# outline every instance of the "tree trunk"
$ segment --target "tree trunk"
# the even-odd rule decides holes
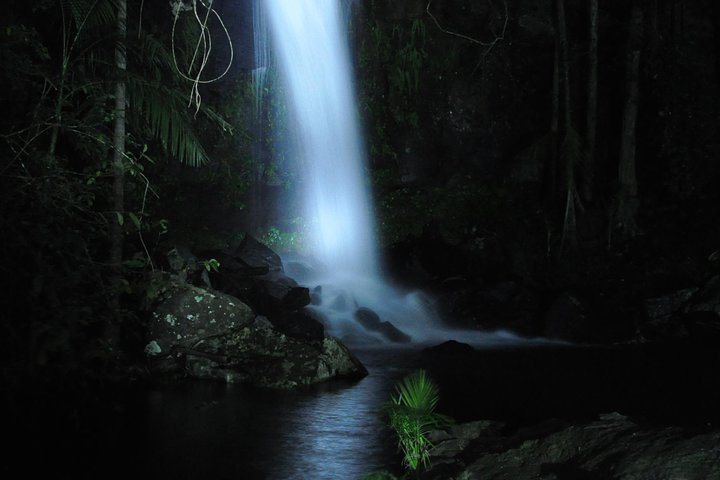
[[[548,190],[548,198],[552,198],[556,195],[557,183],[557,170],[559,153],[559,127],[560,105],[560,43],[558,35],[555,35],[554,58],[552,88],[552,109],[550,139],[550,153],[547,184]],[[557,33],[557,17],[554,15],[556,27],[555,29]]]
[[[115,59],[117,71],[117,80],[115,86],[115,101],[113,145],[113,209],[116,213],[111,220],[110,256],[109,260],[113,273],[113,289],[112,306],[117,313],[119,308],[121,291],[120,287],[124,230],[120,220],[124,218],[124,180],[125,168],[124,164],[126,128],[125,117],[126,111],[126,93],[125,74],[127,66],[126,47],[125,43],[127,32],[127,0],[119,0],[117,14],[117,41],[115,51]]]
[[[712,13],[714,36],[714,70],[716,82],[720,87],[720,2],[714,0]]]
[[[619,189],[617,195],[617,209],[614,225],[618,227],[623,238],[628,239],[633,237],[640,233],[637,223],[637,216],[639,207],[638,186],[636,172],[636,128],[638,112],[640,64],[643,32],[643,9],[636,3],[632,9],[627,48],[626,69],[626,97],[623,115],[621,146],[618,171]]]
[[[586,145],[587,149],[583,171],[582,196],[585,201],[592,201],[594,190],[595,155],[597,122],[597,101],[598,79],[598,0],[589,0],[589,18],[590,36],[588,58],[588,89],[587,106],[586,129]]]
[[[575,158],[570,149],[569,141],[573,133],[570,84],[569,77],[569,57],[564,0],[556,0],[557,24],[557,35],[559,40],[561,60],[560,64],[562,77],[564,108],[564,117],[563,131],[564,137],[561,156],[562,164],[562,175],[564,186],[565,207],[562,232],[561,251],[567,246],[572,250],[577,247],[576,213],[574,206],[576,195],[576,188],[574,174],[574,164]]]

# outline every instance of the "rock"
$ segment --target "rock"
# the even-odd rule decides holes
[[[217,291],[201,288],[185,283],[177,276],[169,276],[162,287],[148,326],[148,344],[145,351],[155,355],[167,353],[173,346],[192,348],[204,338],[225,333],[232,329],[252,324],[255,318],[253,311],[245,304],[236,298]]]
[[[645,313],[650,321],[667,321],[671,316],[679,311],[684,305],[698,290],[697,288],[685,288],[666,295],[650,298],[644,300]]]
[[[241,243],[235,251],[235,255],[247,265],[251,267],[260,268],[266,267],[269,272],[283,272],[282,260],[279,255],[250,235],[246,235]]]
[[[311,300],[311,304],[316,306],[322,304],[322,287],[323,286],[319,285],[315,287],[311,290],[310,296]]]
[[[312,302],[308,288],[299,286],[292,278],[279,274],[272,274],[257,279],[260,286],[261,285],[263,293],[268,297],[267,301],[274,304],[282,304],[282,310],[290,311],[302,308]]]
[[[297,338],[301,338],[313,341],[322,341],[325,337],[325,331],[324,324],[316,318],[315,313],[308,309],[303,309],[291,312],[279,318],[274,319],[272,323],[277,330],[290,336]]]
[[[441,358],[446,361],[450,361],[467,358],[469,355],[473,355],[476,351],[472,346],[453,340],[449,340],[438,345],[427,348],[423,350],[423,356],[432,359],[436,359]]]
[[[674,338],[683,338],[687,336],[687,331],[682,321],[679,321],[678,315],[687,302],[698,290],[697,288],[687,288],[673,292],[669,294],[651,298],[647,298],[643,302],[647,319],[638,328],[638,334],[642,340],[658,340]]]
[[[203,354],[188,353],[185,362],[185,371],[190,375],[197,378],[218,380],[230,383],[246,383],[261,387],[281,389],[287,389],[319,383],[335,378],[344,378],[357,379],[367,375],[367,370],[340,342],[332,337],[327,337],[321,342],[309,342],[287,336],[273,329],[250,327],[230,331],[227,335],[208,338],[199,348],[203,349]]]
[[[203,267],[202,263],[186,246],[178,245],[166,254],[166,258],[171,272],[177,275],[183,281],[197,285],[201,285],[210,288],[212,288],[207,271]]]
[[[690,341],[696,344],[708,346],[715,346],[720,345],[720,315],[714,312],[706,311],[692,311],[682,316],[682,321],[686,329]]]
[[[324,327],[308,310],[291,313],[276,326],[264,316],[256,317],[250,308],[238,299],[222,293],[193,286],[183,282],[176,276],[169,276],[161,290],[157,305],[151,316],[145,352],[149,359],[152,372],[160,374],[188,375],[195,378],[220,380],[231,383],[242,382],[264,387],[289,388],[316,383],[338,377],[360,378],[368,373],[361,363],[336,339],[324,336]]]
[[[482,436],[485,437],[495,436],[505,428],[504,423],[488,420],[481,420],[454,425],[447,430],[438,430],[431,432],[428,438],[435,446],[432,451],[432,455],[439,460],[448,461],[459,454],[473,441]],[[434,463],[438,463],[436,459]]]
[[[378,315],[371,309],[365,307],[361,307],[355,311],[354,317],[366,330],[379,333],[386,339],[395,343],[407,343],[411,341],[411,337],[400,330],[391,323],[386,321],[382,321]]]
[[[720,453],[720,431],[690,431],[681,427],[643,427],[618,414],[607,414],[595,421],[576,425],[551,422],[531,428],[522,429],[506,434],[501,424],[480,422],[458,425],[449,431],[430,437],[438,439],[430,452],[431,468],[423,477],[429,479],[482,479],[509,480],[539,478],[577,478],[622,480],[669,479],[673,478],[694,479],[720,478],[720,464],[716,461]]]
[[[256,312],[273,319],[302,308],[311,302],[310,293],[307,288],[299,286],[296,281],[284,273],[281,259],[276,253],[248,234],[236,249],[213,253],[219,257],[220,270],[211,272],[211,279],[218,289],[237,297],[253,307]],[[207,256],[214,252],[206,252]]]
[[[720,314],[720,275],[715,275],[705,282],[696,294],[692,296],[685,307],[683,312],[705,311]]]
[[[587,315],[586,310],[580,300],[573,295],[567,292],[562,292],[554,301],[544,316],[543,331],[544,336],[549,338],[563,340],[578,343],[588,343],[593,341],[595,336],[594,328],[590,318]]]
[[[253,326],[257,328],[274,328],[273,324],[271,323],[267,317],[260,315],[256,317],[254,323],[253,321]]]
[[[361,324],[365,328],[372,331],[377,329],[381,323],[380,317],[372,310],[368,308],[362,307],[355,311],[354,315],[357,322]]]

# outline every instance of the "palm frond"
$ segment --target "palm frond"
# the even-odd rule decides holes
[[[437,387],[424,370],[419,370],[402,379],[396,387],[396,392],[395,403],[399,405],[403,405],[408,408],[419,413],[429,413],[433,412],[439,399],[439,391]]]
[[[136,77],[130,77],[127,83],[131,109],[145,120],[152,134],[169,154],[181,162],[193,166],[199,166],[205,163],[208,158],[199,140],[193,131],[183,105],[179,102],[176,92],[156,82],[148,82]]]
[[[75,28],[79,31],[85,29],[93,30],[115,25],[117,12],[117,0],[63,0],[65,5],[71,13],[72,20]]]

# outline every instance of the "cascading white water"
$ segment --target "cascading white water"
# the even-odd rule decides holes
[[[476,344],[499,344],[516,343],[519,338],[506,332],[484,332],[452,331],[442,327],[428,300],[420,292],[402,293],[383,280],[377,252],[371,201],[365,169],[365,155],[358,122],[349,51],[345,35],[346,16],[343,7],[347,0],[253,0],[265,6],[275,61],[279,64],[287,92],[289,128],[294,139],[294,148],[285,154],[298,164],[303,183],[303,209],[309,232],[309,255],[319,262],[311,275],[293,272],[296,279],[308,286],[318,285],[314,292],[320,299],[314,307],[326,320],[329,333],[351,343],[388,339],[387,329],[367,328],[367,323],[389,322],[411,337],[414,342],[437,342],[453,338]],[[360,306],[369,309],[358,315]]]
[[[267,74],[269,60],[267,39],[267,26],[265,12],[262,4],[263,0],[253,0],[252,4],[253,24],[254,67],[252,71],[252,75],[254,107],[254,113],[259,124],[261,123],[262,109],[262,103]]]
[[[288,91],[291,121],[294,130],[296,143],[295,160],[300,163],[304,184],[303,212],[309,224],[309,240],[311,254],[323,265],[325,272],[345,273],[351,276],[377,277],[379,273],[370,198],[366,182],[364,154],[358,125],[348,47],[345,39],[342,6],[339,0],[267,0],[266,4],[273,45]]]

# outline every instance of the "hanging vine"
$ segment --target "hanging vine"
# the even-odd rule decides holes
[[[192,83],[188,107],[195,105],[195,115],[197,115],[202,101],[199,89],[199,85],[213,83],[223,78],[228,72],[234,59],[234,53],[231,36],[220,16],[212,6],[214,0],[192,0],[190,4],[182,0],[174,0],[170,3],[174,19],[171,34],[172,54],[176,70],[180,77]],[[176,52],[175,39],[177,27],[177,22],[181,12],[192,12],[200,31],[191,60],[186,72],[182,71],[178,64]],[[222,73],[213,79],[202,79],[202,75],[208,63],[212,49],[212,38],[208,24],[211,16],[215,16],[227,39],[230,53],[228,62]],[[201,14],[198,4],[205,9]],[[198,61],[197,72],[192,73]]]

